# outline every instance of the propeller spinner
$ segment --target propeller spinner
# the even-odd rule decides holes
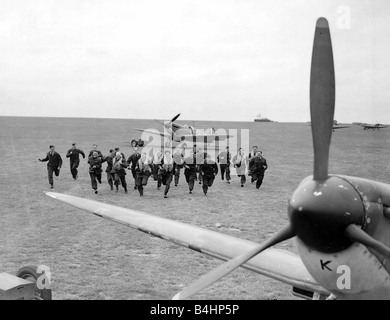
[[[169,121],[164,121],[163,124],[166,131],[170,134],[172,139],[173,139],[174,133],[173,129],[172,128],[172,123],[179,118],[180,114],[180,113],[175,116]]]

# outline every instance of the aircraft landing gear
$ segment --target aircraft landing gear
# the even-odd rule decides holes
[[[16,274],[17,277],[34,282],[35,282],[35,299],[40,300],[52,300],[52,293],[51,289],[44,288],[40,289],[38,287],[37,282],[39,278],[43,275],[43,272],[39,273],[37,272],[38,268],[33,266],[28,266],[20,268]]]
[[[144,145],[144,141],[140,139],[138,140],[133,139],[131,142],[131,146],[134,147],[143,147]]]

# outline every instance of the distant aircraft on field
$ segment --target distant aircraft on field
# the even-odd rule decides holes
[[[50,192],[45,193],[51,197],[92,213],[98,216],[126,225],[153,236],[185,246],[190,249],[227,261],[197,280],[174,296],[176,300],[190,297],[240,266],[292,285],[294,294],[313,299],[323,298],[334,299],[390,299],[390,185],[362,178],[328,173],[329,154],[333,123],[335,98],[335,78],[332,47],[328,23],[325,18],[318,18],[316,26],[312,56],[310,86],[310,108],[314,155],[314,164],[313,175],[303,179],[289,200],[287,212],[289,223],[266,241],[260,244],[191,225],[133,210],[69,195]],[[285,250],[273,249],[269,247],[295,236],[299,256]]]
[[[367,130],[372,129],[372,130],[376,130],[380,131],[378,130],[389,127],[379,123],[373,124],[362,123],[361,125],[363,128],[363,130]]]

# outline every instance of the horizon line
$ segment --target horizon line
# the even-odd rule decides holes
[[[168,119],[148,118],[131,118],[99,117],[92,117],[60,116],[35,116],[27,115],[23,116],[19,115],[0,115],[0,117],[4,117],[25,118],[59,118],[82,119],[97,119],[120,120],[163,120],[170,120],[167,118]],[[197,120],[181,119],[175,121],[202,122],[212,122],[210,121],[217,122],[244,122],[255,123],[254,118],[252,121],[248,120],[239,121],[239,120]],[[271,122],[262,122],[265,123],[305,123],[308,121],[276,121],[272,120]]]

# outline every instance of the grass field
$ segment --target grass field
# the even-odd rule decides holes
[[[156,127],[155,121],[138,120],[0,117],[1,156],[0,179],[0,272],[15,273],[22,265],[49,265],[52,275],[53,299],[168,299],[183,287],[221,263],[217,260],[97,217],[54,200],[44,195],[43,191],[48,190],[46,164],[37,160],[44,157],[50,144],[54,144],[64,161],[60,176],[55,178],[55,191],[92,199],[138,210],[223,232],[238,237],[259,242],[264,240],[287,223],[287,201],[301,180],[312,173],[313,156],[310,126],[306,124],[286,123],[195,122],[195,127],[208,128],[250,129],[250,145],[256,144],[262,149],[269,166],[260,192],[250,183],[241,189],[237,176],[233,176],[232,184],[223,183],[218,175],[206,198],[202,193],[201,186],[197,184],[193,195],[189,195],[183,173],[178,187],[171,187],[168,199],[164,199],[162,191],[157,190],[155,183],[151,178],[141,199],[136,190],[129,188],[129,194],[124,194],[123,190],[116,194],[111,191],[104,177],[97,196],[93,193],[90,184],[87,161],[82,159],[79,169],[79,180],[73,181],[69,169],[69,161],[65,156],[73,141],[87,153],[94,142],[105,155],[110,148],[119,146],[127,158],[131,152],[129,141],[140,136],[132,127],[151,128]],[[329,172],[363,177],[390,183],[390,128],[379,131],[363,131],[361,127],[353,126],[333,133]],[[292,299],[289,286],[240,268],[195,296],[194,299]],[[290,240],[277,246],[295,252],[294,242]],[[129,170],[127,180],[131,187],[134,181]]]

